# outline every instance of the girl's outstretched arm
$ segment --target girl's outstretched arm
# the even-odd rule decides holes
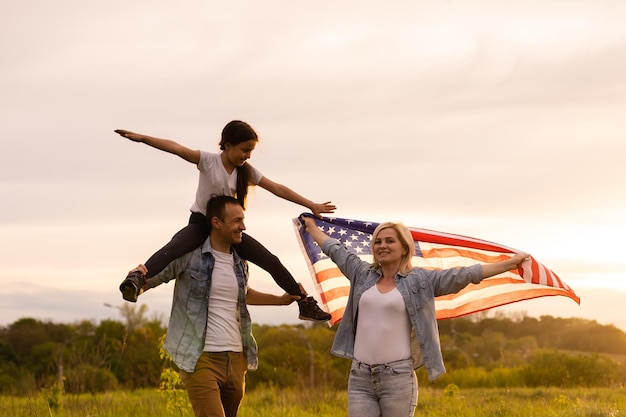
[[[182,145],[174,141],[167,139],[163,139],[149,136],[133,132],[126,130],[118,129],[114,131],[121,136],[135,142],[142,142],[152,147],[178,156],[187,161],[197,165],[200,160],[200,150],[193,150]]]
[[[258,185],[277,196],[308,208],[316,217],[321,218],[321,213],[333,213],[336,208],[336,206],[329,201],[322,203],[315,203],[283,185],[272,181],[264,176],[261,180]]]

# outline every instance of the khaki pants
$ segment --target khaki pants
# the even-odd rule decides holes
[[[181,370],[181,378],[189,397],[196,417],[236,417],[245,389],[245,375],[247,371],[247,360],[242,352],[203,352],[196,365],[194,372],[190,373]]]

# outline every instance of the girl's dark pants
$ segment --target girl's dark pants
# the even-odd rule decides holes
[[[163,270],[170,262],[195,249],[202,245],[209,235],[209,230],[206,217],[202,214],[197,212],[191,212],[188,225],[175,234],[169,243],[155,253],[146,261],[145,265],[148,270],[146,277],[151,278]],[[303,296],[297,283],[292,275],[282,264],[279,259],[268,250],[259,242],[250,236],[244,233],[242,238],[242,242],[234,246],[239,256],[248,261],[253,263],[269,273],[277,284],[289,294]]]

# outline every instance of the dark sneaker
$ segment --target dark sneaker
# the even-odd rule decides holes
[[[300,309],[299,319],[303,320],[318,321],[322,322],[327,321],[331,319],[331,315],[320,309],[316,300],[310,296],[302,300],[298,301],[299,311]]]
[[[123,295],[123,299],[131,302],[135,302],[137,301],[140,289],[145,285],[146,281],[145,275],[138,271],[134,271],[130,273],[122,283],[119,288]]]

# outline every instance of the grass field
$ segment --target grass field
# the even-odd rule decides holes
[[[439,390],[426,388],[420,389],[418,408],[414,415],[432,417],[588,417],[626,417],[626,389],[556,389],[552,388],[526,389],[482,389],[460,390],[453,389]],[[135,417],[140,415],[158,417],[194,417],[189,409],[185,410],[187,402],[184,392],[176,398],[165,396],[157,390],[140,390],[132,392],[115,392],[91,395],[87,394],[55,396],[45,392],[32,397],[0,397],[0,417]],[[280,390],[265,388],[247,393],[239,413],[240,417],[274,417],[278,416],[301,417],[307,416],[330,417],[346,417],[347,396],[345,392],[298,390]]]

